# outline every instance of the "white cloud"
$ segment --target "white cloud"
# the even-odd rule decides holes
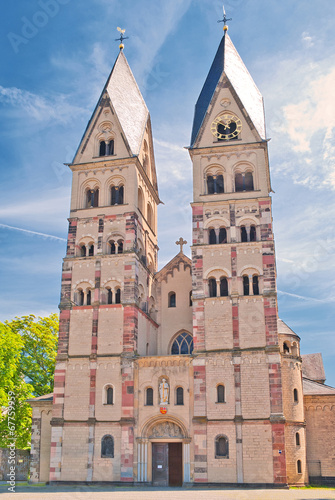
[[[301,37],[303,44],[306,48],[310,48],[314,46],[314,37],[311,36],[308,32],[304,31],[301,36]]]
[[[50,95],[46,98],[28,91],[14,87],[6,88],[0,85],[0,103],[20,111],[23,114],[32,118],[38,122],[48,122],[53,123],[57,122],[64,123],[71,121],[73,116],[85,112],[82,108],[73,105],[68,102],[68,98],[65,94],[55,95]]]

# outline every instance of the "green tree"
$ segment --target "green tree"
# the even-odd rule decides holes
[[[12,442],[9,430],[9,425],[15,426],[16,448],[24,448],[29,447],[31,423],[31,407],[25,400],[53,392],[53,377],[57,347],[58,329],[58,317],[55,313],[48,317],[42,318],[31,315],[0,323],[0,403],[1,407],[0,426],[0,447],[5,447]],[[11,418],[15,414],[13,424]]]

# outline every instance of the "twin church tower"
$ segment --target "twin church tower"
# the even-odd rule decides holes
[[[270,174],[262,97],[228,35],[226,30],[196,105],[189,153],[193,166],[193,217],[192,260],[184,255],[182,238],[179,253],[161,270],[157,270],[157,207],[160,202],[149,113],[122,49],[119,54],[70,167],[73,175],[67,251],[63,266],[59,342],[53,394],[34,401],[32,480],[136,482],[158,485],[179,485],[189,483],[256,483],[266,485],[300,484],[307,481],[305,435],[299,338],[278,319],[274,238],[272,226]]]

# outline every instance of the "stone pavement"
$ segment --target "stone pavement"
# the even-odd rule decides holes
[[[46,486],[16,485],[15,500],[119,500],[236,500],[322,500],[335,499],[335,489],[319,489],[261,490],[229,488],[225,489],[208,488],[204,489],[178,488],[135,488],[119,487],[97,486]],[[1,500],[12,498],[12,493],[7,491],[7,485],[3,483],[0,486]]]

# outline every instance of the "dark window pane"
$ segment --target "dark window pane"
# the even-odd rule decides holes
[[[118,254],[122,254],[123,252],[123,242],[124,241],[120,240],[118,242]]]
[[[146,405],[148,406],[152,406],[153,404],[153,390],[152,388],[148,388],[146,391]]]
[[[118,192],[117,188],[114,186],[112,186],[111,191],[111,205],[115,205],[117,204],[117,200],[116,202]]]
[[[296,436],[296,446],[300,446],[300,435],[297,431]]]
[[[83,306],[84,304],[84,292],[81,290],[79,290],[78,293],[78,304],[79,306]]]
[[[247,276],[243,276],[243,294],[245,295],[249,295],[249,277]]]
[[[85,257],[86,255],[86,249],[85,245],[82,245],[81,247],[80,254],[81,252],[81,257]]]
[[[228,459],[228,442],[226,438],[222,437],[221,437],[216,440],[216,456],[219,457],[227,457]]]
[[[210,229],[209,234],[209,244],[212,245],[217,243],[216,234],[215,230],[214,229]]]
[[[187,333],[183,333],[179,335],[178,336],[173,343],[171,350],[171,354],[191,354],[193,351],[193,339],[191,335]]]
[[[110,241],[110,246],[111,250],[110,253],[114,255],[116,252],[116,247],[114,241],[113,241],[111,243]]]
[[[112,290],[110,289],[108,289],[108,293],[107,302],[108,304],[112,304],[113,294]]]
[[[115,302],[116,304],[120,304],[121,302],[121,289],[117,289],[115,298]]]
[[[217,402],[221,403],[224,402],[224,387],[223,385],[219,385],[217,388]]]
[[[226,278],[221,278],[220,283],[220,296],[228,296],[228,282]]]
[[[208,194],[214,194],[214,180],[213,176],[207,176],[207,190]]]
[[[124,186],[120,186],[119,189],[119,199],[118,204],[123,204],[124,202]]]
[[[177,341],[178,340],[175,340],[172,346],[171,353],[171,354],[175,354],[175,355],[179,354],[179,345]]]
[[[183,397],[183,388],[179,387],[178,386],[176,393],[176,404],[178,405],[182,405],[184,404]]]
[[[259,295],[259,287],[258,276],[253,276],[253,295]]]
[[[298,402],[298,393],[297,389],[294,389],[294,402]]]
[[[216,297],[217,295],[217,287],[216,280],[214,278],[210,278],[208,282],[209,286],[209,296],[212,297]]]
[[[180,354],[188,354],[189,352],[189,346],[188,342],[184,339],[181,343],[180,348]]]
[[[87,293],[87,305],[91,305],[91,291],[90,289]]]
[[[94,196],[93,205],[94,207],[98,207],[99,203],[99,189],[96,189],[94,192]]]
[[[107,149],[109,149],[108,153],[109,155],[113,155],[114,153],[114,140],[110,140],[109,144],[109,148]]]
[[[253,174],[250,172],[246,172],[245,175],[245,189],[246,191],[250,191],[254,190],[253,178]]]
[[[106,145],[105,141],[101,141],[100,144],[99,152],[99,156],[105,156],[106,154]]]
[[[247,232],[245,226],[241,226],[241,242],[247,242],[248,240],[247,236]]]
[[[216,193],[223,193],[224,191],[224,180],[222,175],[218,175],[216,179]]]
[[[176,307],[176,295],[175,293],[171,293],[169,296],[169,307]]]
[[[302,472],[302,467],[301,462],[299,459],[297,462],[297,470],[298,474],[301,474]]]
[[[114,442],[112,436],[105,436],[102,438],[101,449],[101,457],[104,458],[113,458],[114,456]]]
[[[107,390],[107,404],[108,404],[112,405],[113,403],[113,388],[109,387]]]
[[[239,173],[235,175],[235,191],[237,192],[239,192],[243,191],[243,177],[241,173]]]
[[[94,245],[90,245],[89,250],[89,256],[94,256]]]
[[[225,228],[220,228],[219,237],[219,241],[220,245],[222,243],[227,243],[227,232]]]
[[[250,241],[256,241],[256,228],[255,226],[251,226],[250,229]]]

